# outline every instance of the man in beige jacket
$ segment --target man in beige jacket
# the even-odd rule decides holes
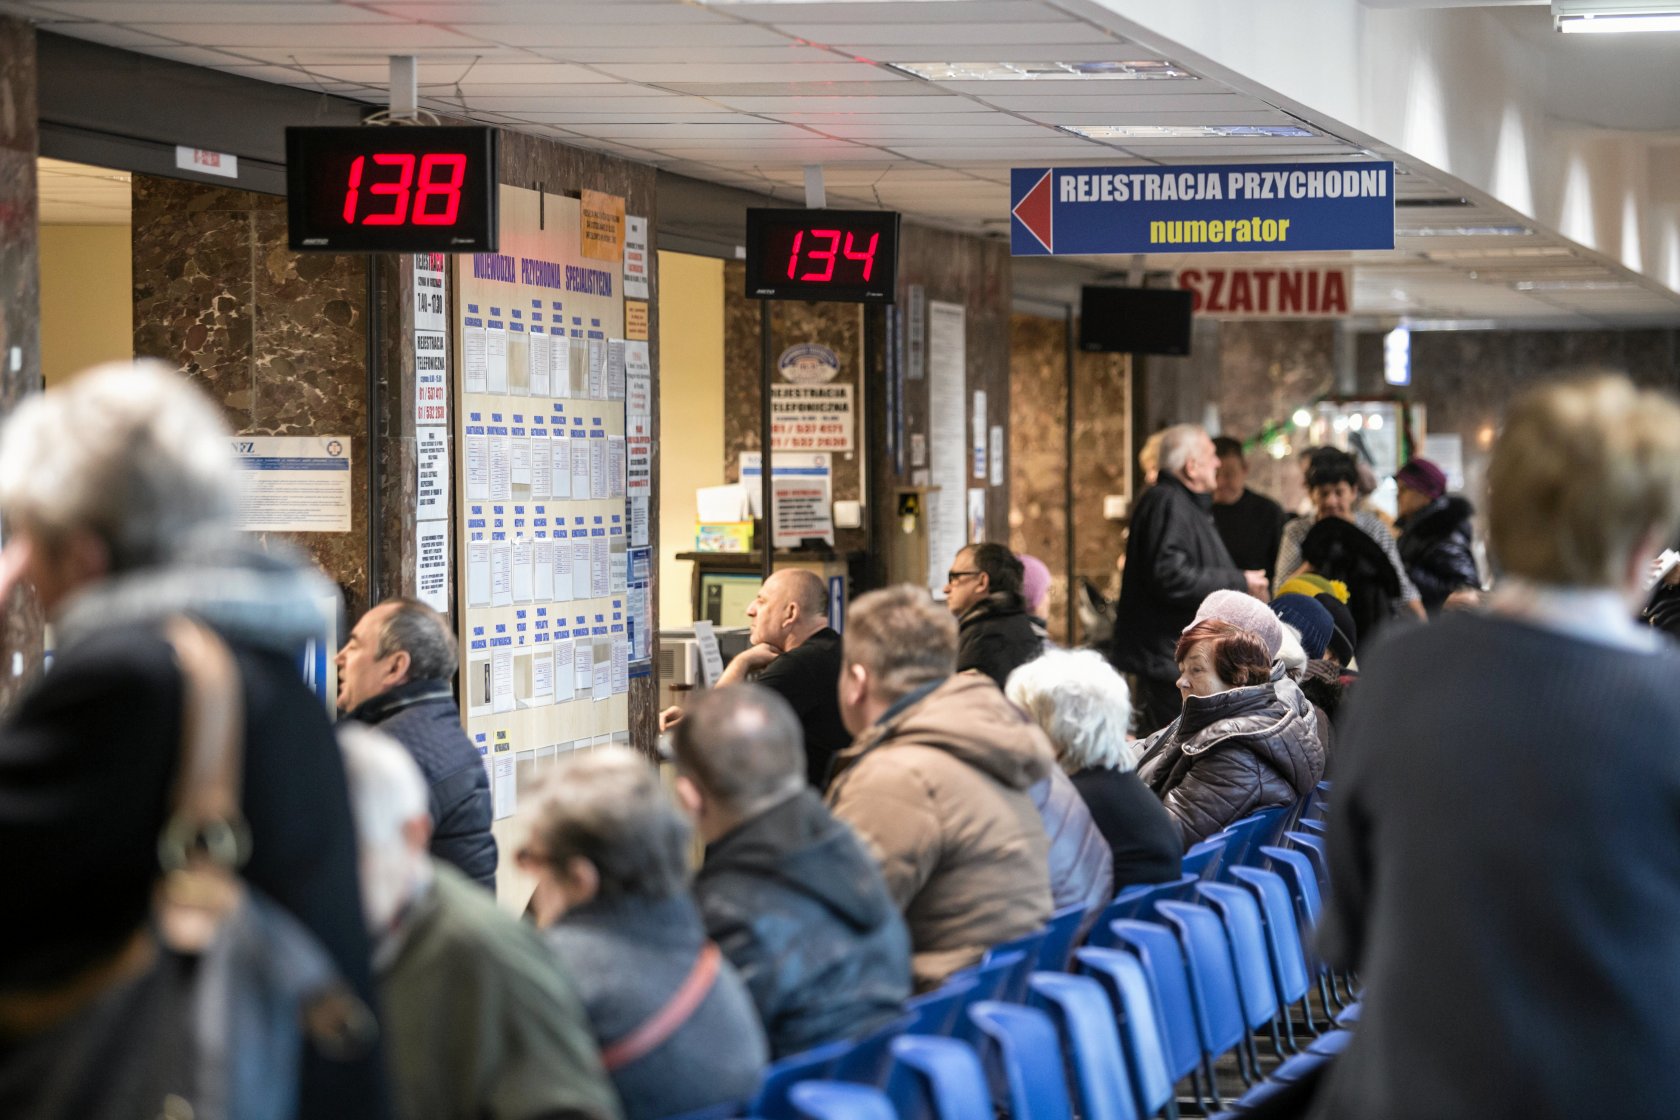
[[[837,757],[827,800],[836,815],[857,830],[880,863],[890,894],[903,911],[912,939],[914,978],[919,991],[935,987],[953,972],[976,963],[991,945],[1037,930],[1051,913],[1047,836],[1028,790],[1054,768],[1053,752],[1039,728],[1008,701],[994,682],[978,673],[954,674],[957,640],[956,620],[922,589],[903,585],[861,596],[847,614],[840,684],[841,715],[856,740]]]

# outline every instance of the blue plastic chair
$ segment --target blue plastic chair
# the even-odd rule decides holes
[[[1228,939],[1245,1023],[1252,1033],[1263,1027],[1269,1029],[1275,1055],[1281,1061],[1286,1057],[1277,1019],[1280,1006],[1272,977],[1271,963],[1259,905],[1243,887],[1225,883],[1201,884],[1200,893],[1222,922]],[[1250,1052],[1259,1068],[1251,1037]]]
[[[790,1087],[800,1081],[827,1078],[838,1060],[850,1046],[849,1042],[840,1040],[783,1058],[767,1067],[761,1077],[758,1089],[749,1107],[748,1115],[766,1120],[798,1120],[788,1096]]]
[[[1297,848],[1305,853],[1311,863],[1318,885],[1321,898],[1328,898],[1330,891],[1330,874],[1327,845],[1324,837],[1311,832],[1295,830],[1285,833],[1284,837]]]
[[[1254,852],[1260,845],[1274,842],[1278,831],[1285,821],[1286,810],[1280,807],[1259,812],[1229,824],[1225,831],[1236,834],[1228,843],[1225,861],[1225,867],[1244,865],[1252,862]]]
[[[968,1013],[985,1040],[982,1046],[983,1064],[1000,1075],[992,1079],[1006,1090],[1010,1120],[1072,1120],[1072,1110],[1056,1026],[1049,1016],[1041,1009],[995,1001],[982,1001],[970,1007]]]
[[[886,1091],[900,1120],[996,1120],[983,1071],[974,1048],[960,1040],[906,1034],[894,1040],[890,1047],[893,1060]]]
[[[1320,836],[1328,835],[1328,825],[1326,821],[1317,818],[1303,819],[1298,822],[1301,830]]]
[[[1065,971],[1089,909],[1083,905],[1075,904],[1056,911],[1046,924],[1044,940],[1041,944],[1036,969],[1052,971]]]
[[[1183,856],[1182,867],[1183,873],[1204,880],[1213,878],[1218,874],[1222,858],[1227,849],[1228,840],[1220,837],[1211,837],[1192,846]]]
[[[890,1044],[894,1038],[911,1031],[916,1021],[915,1015],[907,1014],[849,1042],[851,1047],[836,1062],[830,1076],[832,1080],[880,1087],[884,1087],[890,1060]]]
[[[1198,1105],[1205,1105],[1200,1079],[1202,1053],[1193,1000],[1181,948],[1173,931],[1160,923],[1121,919],[1113,924],[1116,944],[1137,958],[1146,975],[1154,1002],[1168,1075],[1175,1083],[1189,1076],[1192,1080],[1192,1090]]]
[[[874,1087],[833,1081],[812,1080],[798,1083],[790,1088],[789,1097],[798,1114],[811,1120],[897,1120],[892,1104],[883,1092]]]
[[[1087,944],[1097,947],[1113,947],[1112,922],[1119,920],[1154,920],[1154,902],[1161,899],[1177,899],[1185,897],[1199,879],[1195,875],[1184,874],[1176,879],[1163,883],[1137,885],[1123,889],[1105,909],[1087,939]]]
[[[1033,1002],[1049,1011],[1059,1028],[1065,1056],[1071,1059],[1080,1120],[1138,1120],[1135,1098],[1121,1050],[1112,1007],[1099,983],[1091,977],[1061,973],[1035,972],[1028,981]]]
[[[905,1012],[913,1017],[912,1024],[902,1033],[911,1034],[945,1036],[950,1035],[977,985],[973,979],[948,979],[940,988],[908,999],[904,1005]]]
[[[1316,930],[1321,917],[1322,905],[1316,874],[1308,857],[1300,850],[1266,845],[1261,850],[1271,861],[1273,870],[1280,875],[1288,887],[1297,910],[1300,928],[1305,932],[1302,941],[1310,971],[1316,976],[1322,1006],[1327,1019],[1333,1019],[1342,1003],[1336,999],[1334,1007],[1328,979],[1328,970],[1310,949],[1311,933]]]
[[[1217,915],[1202,905],[1176,902],[1157,903],[1157,909],[1174,930],[1183,950],[1193,998],[1206,1071],[1211,1081],[1215,1060],[1235,1050],[1240,1073],[1247,1084],[1255,1080],[1243,1044],[1247,1036],[1228,940]],[[1216,1094],[1214,1104],[1223,1104]]]
[[[974,987],[964,998],[950,1032],[951,1036],[973,1044],[977,1041],[973,1026],[966,1016],[966,1008],[981,1000],[1005,1000],[1019,1002],[1025,997],[1025,979],[1031,970],[1032,957],[1024,951],[1016,950],[993,956],[980,964],[954,974],[951,978],[973,981]]]
[[[1294,906],[1287,886],[1282,878],[1274,872],[1260,868],[1237,868],[1231,870],[1235,881],[1250,892],[1261,912],[1275,988],[1280,1005],[1300,1004],[1308,1030],[1318,1031],[1308,998],[1311,982]],[[1285,1013],[1282,1017],[1286,1041],[1291,1052],[1297,1048],[1291,1015]]]
[[[979,987],[969,1002],[981,999],[1003,999],[1019,1003],[1025,998],[1026,978],[1035,967],[1047,936],[1047,930],[1042,929],[1002,943],[987,951],[978,967],[962,971],[954,975],[975,979]],[[986,970],[1007,958],[1015,961],[1014,966],[1006,971],[999,986],[993,991],[991,976]]]
[[[1139,1114],[1152,1117],[1174,1102],[1174,1079],[1168,1071],[1162,1025],[1157,1016],[1149,979],[1141,962],[1130,953],[1114,949],[1086,948],[1075,955],[1081,969],[1102,984],[1115,1011],[1122,1047],[1125,1052]]]

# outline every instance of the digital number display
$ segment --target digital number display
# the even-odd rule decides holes
[[[747,293],[748,298],[891,303],[894,299],[899,226],[899,214],[879,211],[751,209],[747,212]]]
[[[371,252],[492,252],[498,248],[496,130],[477,127],[403,127],[287,128],[287,162],[290,247],[295,251]]]

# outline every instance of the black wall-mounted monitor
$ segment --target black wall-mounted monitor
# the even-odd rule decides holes
[[[746,236],[746,296],[759,299],[883,303],[895,301],[900,216],[895,211],[748,209]]]
[[[1185,356],[1190,352],[1192,316],[1192,293],[1183,290],[1088,286],[1082,288],[1079,345],[1085,351]]]
[[[427,253],[489,253],[498,249],[498,148],[495,128],[402,126],[398,127],[295,127],[286,129],[289,243],[293,251]]]

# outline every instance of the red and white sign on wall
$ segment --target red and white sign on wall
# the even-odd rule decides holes
[[[1178,271],[1175,286],[1192,294],[1194,314],[1219,318],[1314,318],[1341,317],[1351,313],[1352,268],[1238,268],[1206,267]]]

